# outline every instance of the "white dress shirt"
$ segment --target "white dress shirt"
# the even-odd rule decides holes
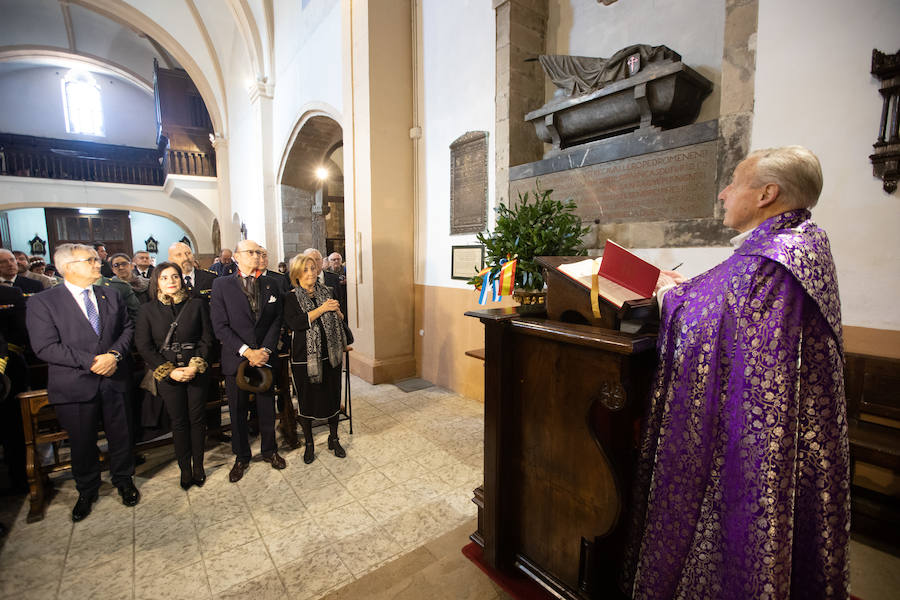
[[[89,289],[89,295],[93,303],[98,315],[99,315],[99,311],[95,294],[93,289],[93,285],[84,288],[77,286],[65,279],[65,286],[72,295],[85,317],[85,318],[89,320],[83,294],[84,289]]]

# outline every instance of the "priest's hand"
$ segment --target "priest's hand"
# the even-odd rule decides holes
[[[662,288],[682,284],[686,279],[684,276],[676,271],[669,271],[661,270],[658,279],[654,292]]]

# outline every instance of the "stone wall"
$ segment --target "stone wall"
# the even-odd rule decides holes
[[[313,201],[313,193],[302,189],[286,185],[280,185],[281,191],[283,223],[283,244],[284,256],[288,260],[309,247],[313,247],[313,228],[311,222],[311,208]]]

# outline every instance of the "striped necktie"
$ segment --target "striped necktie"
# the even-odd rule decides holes
[[[93,329],[98,336],[100,333],[100,321],[97,309],[91,299],[90,294],[90,288],[83,290],[83,295],[88,319]]]

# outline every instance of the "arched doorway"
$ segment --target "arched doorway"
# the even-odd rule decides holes
[[[305,121],[298,132],[288,152],[279,184],[281,195],[284,256],[289,259],[309,247],[317,248],[326,256],[332,252],[344,253],[343,141],[343,133],[340,124],[329,116],[312,116]]]

